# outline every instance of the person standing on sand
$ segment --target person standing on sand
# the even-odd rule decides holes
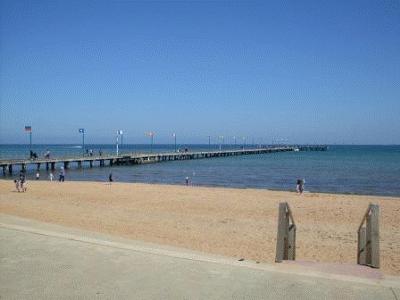
[[[39,180],[40,178],[40,174],[38,170],[36,173],[35,179],[36,177],[36,180]]]
[[[14,181],[16,188],[17,191],[20,192],[20,184],[19,180],[15,179]]]
[[[59,182],[64,182],[65,178],[65,172],[64,167],[61,167],[59,177]]]
[[[297,179],[297,183],[296,188],[297,193],[302,194],[304,190],[304,186],[305,180],[303,179]]]
[[[27,183],[25,179],[22,183],[22,180],[20,183],[20,187],[22,192],[26,192],[27,190]]]
[[[111,184],[113,181],[113,176],[111,172],[109,175],[109,183]]]
[[[54,177],[53,173],[51,171],[49,175],[49,180],[52,181],[53,181]]]
[[[22,191],[22,192],[26,191],[26,187],[25,184],[26,180],[25,173],[22,171],[21,170],[19,177],[19,184],[20,188]]]
[[[186,186],[190,185],[189,184],[189,178],[190,177],[186,176],[185,181]]]
[[[20,189],[22,192],[26,192],[27,188],[27,184],[26,180],[25,173],[21,172],[20,175],[20,180],[16,182],[20,183],[19,184]]]

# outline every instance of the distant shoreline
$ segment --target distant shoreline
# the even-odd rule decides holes
[[[297,194],[295,188],[287,190],[256,187],[240,187],[224,185],[213,185],[191,184],[188,188],[192,187],[195,188],[226,189],[239,190],[255,190],[276,192],[289,193]],[[323,195],[346,196],[374,197],[393,198],[389,200],[400,200],[400,195],[387,195],[371,194],[349,193],[340,193],[317,191],[309,191],[306,189],[303,194],[313,194],[317,195],[319,194]],[[166,183],[144,182],[117,181],[114,181],[113,184],[130,184],[134,185],[137,184],[157,186],[167,186],[188,187],[183,183]],[[108,184],[108,180],[90,180],[92,179],[85,180],[67,179],[66,182],[98,183]],[[6,178],[0,178],[0,182],[3,181],[9,182],[20,175],[16,174],[14,176]],[[35,180],[32,173],[32,178],[28,178],[29,182],[33,181],[36,182],[49,182],[51,181],[42,179],[38,180]],[[52,183],[58,183],[56,176]]]

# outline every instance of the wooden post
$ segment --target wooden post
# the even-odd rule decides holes
[[[360,229],[360,230],[358,233],[358,243],[357,264],[364,265],[366,264],[366,228],[364,227]]]
[[[284,203],[279,203],[278,222],[277,240],[276,249],[276,257],[275,261],[277,262],[281,262],[284,258],[286,229],[287,220],[286,215],[286,204]]]
[[[363,217],[362,221],[358,229],[358,234],[357,263],[362,265],[366,265],[375,268],[380,268],[380,260],[379,237],[379,205],[370,204],[366,212]],[[363,226],[365,222],[365,227]]]
[[[379,268],[380,266],[380,257],[379,236],[379,206],[377,205],[373,205],[371,210],[370,221],[370,247],[371,255],[370,266],[375,268]]]
[[[284,202],[279,204],[278,221],[277,239],[276,250],[276,262],[282,262],[282,260],[294,260],[295,258],[296,229],[296,225],[295,225],[288,203]]]
[[[368,265],[371,260],[371,232],[372,232],[371,228],[370,215],[370,210],[366,217],[366,244],[365,248],[366,252],[366,265]]]
[[[290,225],[288,235],[288,259],[293,260],[295,260],[295,256],[296,250],[295,246],[296,236],[296,228],[294,224]]]

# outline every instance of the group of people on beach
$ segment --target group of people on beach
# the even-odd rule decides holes
[[[14,182],[16,189],[19,192],[24,192],[27,190],[27,186],[26,175],[24,171],[21,171],[18,179],[15,179]],[[61,167],[60,169],[59,178],[58,182],[64,182],[65,180],[65,171],[64,167]],[[54,180],[54,175],[51,171],[49,175],[49,180],[52,181]],[[38,170],[35,175],[35,179],[38,180],[40,179],[40,174]]]
[[[25,173],[21,171],[19,177],[19,179],[15,179],[14,181],[16,188],[17,191],[20,192],[25,192],[27,189],[26,178]]]

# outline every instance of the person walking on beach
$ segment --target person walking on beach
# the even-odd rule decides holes
[[[185,181],[186,186],[190,185],[189,184],[189,178],[190,177],[186,176]]]
[[[20,184],[19,180],[15,179],[14,181],[15,187],[16,185],[16,189],[19,193],[20,191]]]
[[[113,181],[113,176],[111,172],[109,175],[109,183],[111,184]]]
[[[49,175],[49,180],[52,181],[53,181],[54,177],[53,173],[51,171]]]
[[[22,192],[26,192],[27,190],[27,183],[25,179],[24,181],[20,181],[20,188]]]
[[[26,183],[26,177],[24,172],[22,170],[20,173],[19,179],[20,177],[19,182],[19,186],[21,191],[24,192],[27,190]]]
[[[19,177],[19,183],[22,190],[22,191],[24,190],[23,187],[26,179],[25,174],[23,171],[21,171]]]
[[[304,190],[304,186],[305,180],[303,179],[297,179],[297,183],[296,188],[297,193],[302,194]]]
[[[37,171],[35,176],[36,180],[39,180],[40,179],[40,175],[39,171]]]
[[[65,172],[64,167],[61,167],[59,177],[59,182],[64,182],[65,178]]]

